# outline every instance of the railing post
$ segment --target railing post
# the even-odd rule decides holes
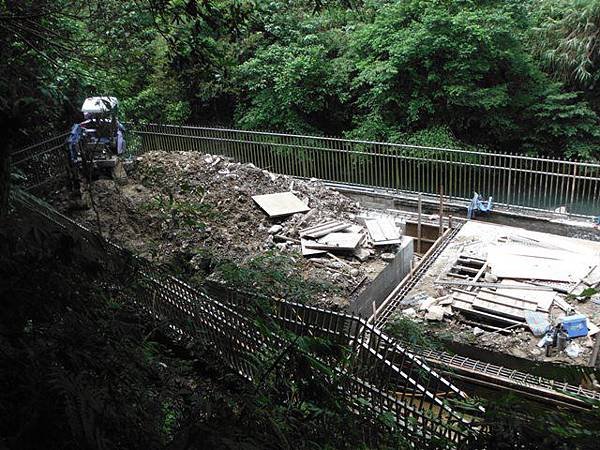
[[[508,159],[509,163],[508,172],[508,179],[507,196],[506,203],[509,208],[511,206],[511,202],[512,182],[512,159],[509,155]]]
[[[575,191],[577,175],[577,165],[578,164],[574,163],[573,168],[572,180],[571,187],[570,206],[567,212],[569,214],[570,214],[573,208],[574,201],[575,197]]]

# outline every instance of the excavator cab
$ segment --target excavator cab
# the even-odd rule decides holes
[[[114,167],[117,161],[117,157],[125,151],[124,128],[117,119],[118,101],[115,97],[90,97],[85,99],[81,109],[84,116],[84,121],[73,125],[68,143],[69,149],[69,160],[72,165],[77,166],[84,164],[91,164],[95,167]]]

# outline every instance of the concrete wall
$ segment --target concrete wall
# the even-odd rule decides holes
[[[357,298],[350,306],[351,312],[366,319],[373,314],[373,302],[375,302],[375,308],[379,307],[391,292],[410,271],[413,258],[414,246],[413,239],[405,236],[395,257],[362,293]]]

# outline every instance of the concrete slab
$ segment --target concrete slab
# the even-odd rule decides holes
[[[297,213],[310,211],[310,208],[300,200],[297,196],[290,192],[282,192],[280,193],[252,196],[252,198],[258,205],[262,209],[272,218],[287,216]]]
[[[331,233],[321,238],[317,242],[305,245],[309,248],[313,249],[336,250],[346,250],[351,251],[357,248],[364,239],[365,235],[361,233],[349,233],[339,232],[337,233]]]
[[[327,250],[324,250],[308,248],[307,245],[315,242],[304,238],[301,238],[301,251],[303,256],[310,256],[321,255],[327,253]]]

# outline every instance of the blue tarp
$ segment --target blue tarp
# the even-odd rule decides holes
[[[475,216],[475,214],[479,212],[484,213],[490,213],[493,209],[493,197],[490,196],[487,201],[483,201],[481,196],[475,191],[473,198],[468,206],[467,219],[470,219]]]

